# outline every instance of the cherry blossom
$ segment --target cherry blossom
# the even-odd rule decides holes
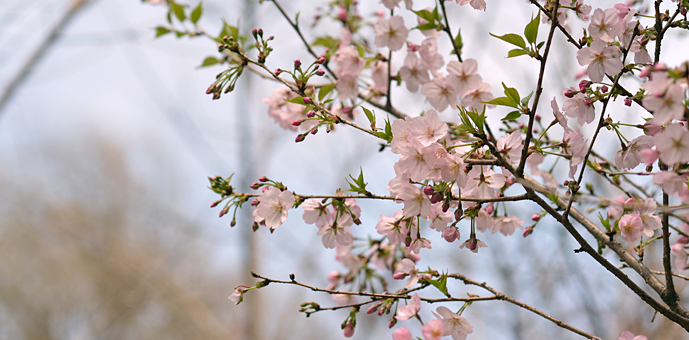
[[[501,188],[505,183],[505,176],[501,174],[497,174],[487,166],[474,166],[471,171],[467,175],[466,195],[468,196],[480,198],[490,198],[494,196],[495,190]]]
[[[457,97],[457,92],[447,79],[441,76],[439,76],[422,86],[421,92],[427,99],[435,109],[442,112],[449,106],[456,107],[459,103]]]
[[[445,167],[442,172],[442,178],[447,181],[456,181],[456,183],[460,188],[465,186],[466,182],[465,164],[462,158],[455,154],[448,154],[447,157],[447,162]]]
[[[409,121],[405,119],[397,119],[392,122],[391,127],[393,138],[391,144],[391,152],[398,154],[401,152],[400,147],[404,145],[408,144],[409,130]]]
[[[426,323],[422,328],[422,334],[426,340],[438,340],[444,336],[445,330],[442,320],[433,320]]]
[[[461,5],[462,6],[469,4],[475,9],[478,10],[484,10],[484,12],[486,8],[486,4],[485,0],[456,0],[456,3]]]
[[[325,247],[329,249],[335,248],[336,244],[347,246],[351,245],[353,241],[353,236],[350,232],[349,227],[343,226],[334,221],[328,223],[317,232],[317,236],[322,236],[322,242]]]
[[[423,117],[414,117],[409,125],[409,131],[412,135],[415,138],[425,147],[429,146],[447,135],[448,125],[441,121],[436,112],[437,111],[431,109],[427,111]]]
[[[409,178],[414,181],[419,182],[424,180],[434,166],[435,150],[430,146],[426,149],[417,139],[410,139],[408,143],[400,148],[401,153],[401,157],[398,162],[399,168],[402,173],[408,174]]]
[[[666,164],[674,164],[678,162],[684,163],[689,162],[689,132],[684,129],[681,124],[669,124],[664,130],[653,137],[653,139],[661,161]]]
[[[615,36],[622,34],[624,32],[624,28],[618,16],[618,11],[614,8],[604,10],[596,8],[591,18],[591,22],[588,28],[589,34],[595,39],[599,39],[605,42],[613,42]]]
[[[494,108],[496,106],[492,104],[484,104],[483,102],[491,101],[494,97],[491,92],[490,92],[492,88],[490,84],[482,82],[480,82],[478,86],[474,89],[465,94],[465,95],[462,99],[461,105],[468,109],[473,109],[480,112],[487,106],[490,108]]]
[[[414,53],[409,53],[405,59],[404,65],[399,72],[402,79],[405,83],[408,90],[413,93],[418,91],[419,86],[429,82],[430,78],[428,74],[428,69],[425,63]]]
[[[402,328],[395,330],[392,334],[392,336],[393,340],[412,340],[412,336],[411,332],[404,327],[400,327]]]
[[[442,56],[438,51],[438,45],[437,38],[438,31],[434,29],[430,32],[435,32],[435,36],[430,36],[423,41],[418,51],[422,59],[426,65],[429,70],[433,73],[434,77],[439,76],[435,70],[440,69],[444,64],[444,60]]]
[[[303,218],[306,224],[316,224],[316,226],[320,228],[326,225],[330,220],[330,209],[325,205],[324,205],[320,199],[309,199],[300,205],[304,210]]]
[[[587,73],[592,81],[597,82],[601,82],[606,74],[615,75],[621,72],[623,65],[619,58],[621,51],[617,46],[608,46],[603,40],[597,39],[592,42],[590,47],[584,47],[577,52],[577,59],[580,65],[584,66],[588,65]]]
[[[399,16],[393,16],[389,19],[381,19],[377,21],[374,28],[376,33],[375,40],[376,47],[388,47],[391,51],[396,51],[402,48],[409,32],[404,23],[404,19]]]
[[[685,270],[687,266],[687,262],[688,258],[685,248],[684,244],[677,243],[670,247],[671,252],[675,257],[674,264],[675,268],[679,271]]]
[[[610,202],[609,205],[608,215],[613,221],[618,219],[621,217],[625,210],[632,210],[635,200],[634,198],[626,198],[626,196],[617,196],[616,199]]]
[[[592,8],[590,5],[583,4],[583,0],[577,0],[573,5],[575,11],[578,17],[582,20],[588,20],[589,18],[589,14]]]
[[[243,300],[243,294],[246,288],[242,287],[237,287],[233,293],[228,297],[230,301],[232,301],[236,305],[240,304]]]
[[[357,77],[362,71],[365,66],[366,62],[363,58],[359,56],[358,50],[354,47],[345,45],[340,47],[331,60],[336,64],[335,73],[338,77],[342,77],[345,74],[349,74]]]
[[[437,313],[432,312],[434,316],[438,319],[442,320],[443,325],[445,330],[444,335],[447,336],[452,336],[453,340],[463,340],[467,338],[467,335],[473,333],[473,328],[469,322],[465,318],[458,314],[454,313],[446,307],[441,306],[436,309]]]
[[[403,184],[398,197],[404,201],[404,215],[408,217],[415,216],[419,214],[423,217],[429,216],[431,203],[427,195],[419,187],[406,183],[408,184]]]
[[[581,125],[591,123],[595,118],[595,111],[593,105],[587,95],[583,93],[578,93],[571,98],[565,101],[563,105],[563,109],[566,115],[570,117],[577,118],[577,122]]]
[[[478,87],[482,81],[481,76],[477,74],[478,62],[474,59],[466,59],[464,62],[450,61],[447,66],[448,75],[447,79],[454,88],[458,96],[463,96]]]
[[[398,210],[392,217],[386,216],[381,216],[381,220],[376,226],[376,230],[378,234],[386,236],[390,243],[397,246],[401,244],[405,239],[409,229],[408,228],[409,224],[401,220],[404,214],[402,210]]]
[[[478,249],[481,247],[487,247],[487,245],[483,242],[475,237],[475,234],[472,234],[470,238],[460,245],[459,249],[463,248],[467,248],[474,253],[478,253]]]
[[[684,180],[676,173],[672,171],[661,171],[663,172],[656,173],[653,177],[653,182],[661,185],[665,193],[672,194],[681,194],[685,186],[686,186]]]
[[[373,90],[383,94],[387,93],[388,87],[388,63],[380,60],[376,60],[371,63],[371,76],[374,82],[374,84],[372,88]],[[391,72],[394,72],[394,64],[391,68]]]
[[[657,204],[654,199],[648,198],[644,201],[637,198],[634,204],[634,212],[638,214],[642,221],[644,229],[643,234],[647,237],[652,237],[654,234],[654,230],[662,228],[661,220],[659,216],[655,215],[657,208]]]
[[[495,220],[492,217],[485,209],[480,209],[477,216],[475,220],[477,230],[483,232],[489,229],[493,228]]]
[[[636,336],[632,333],[629,331],[625,331],[621,333],[617,340],[647,340],[647,337],[643,335],[640,335]]]
[[[292,206],[295,200],[295,198],[291,191],[288,190],[282,191],[274,187],[269,187],[259,198],[260,202],[255,210],[256,212],[256,216],[261,218],[267,227],[273,229],[279,226],[287,219],[288,211]]]
[[[621,233],[621,237],[625,240],[629,242],[636,242],[637,239],[643,235],[644,229],[643,222],[639,214],[635,213],[631,213],[625,215],[620,218],[619,222],[619,226]]]
[[[409,319],[413,317],[417,314],[420,309],[420,298],[418,294],[414,293],[409,304],[401,306],[397,309],[396,319],[401,320],[405,320]]]
[[[400,266],[398,270],[392,277],[398,279],[403,278],[409,276],[404,288],[409,288],[416,284],[419,280],[419,275],[418,277],[419,270],[415,267],[414,262],[406,258],[402,260]]]
[[[562,147],[564,153],[570,156],[570,170],[569,174],[570,178],[574,178],[574,174],[579,164],[581,164],[587,151],[587,140],[584,140],[583,136],[578,129],[574,130],[574,129],[564,133]]]
[[[655,145],[653,141],[653,137],[642,135],[629,142],[625,149],[620,150],[617,154],[615,158],[615,165],[620,169],[632,169],[641,163],[641,154],[642,150],[651,148]]]
[[[499,152],[503,154],[509,161],[513,162],[517,162],[520,160],[523,148],[522,141],[522,137],[520,131],[514,131],[508,135],[501,137],[497,142],[496,146]]]
[[[504,235],[508,236],[513,234],[516,228],[523,228],[522,224],[525,222],[514,216],[510,216],[508,217],[502,217],[496,219],[492,229],[493,234],[499,231]]]
[[[668,87],[665,93],[657,92],[645,97],[642,102],[644,107],[653,112],[654,115],[653,120],[656,124],[661,125],[674,119],[683,119],[685,108],[684,104],[685,92],[680,85],[675,84]]]

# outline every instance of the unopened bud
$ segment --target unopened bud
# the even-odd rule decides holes
[[[608,87],[604,85],[604,86],[601,87],[601,92],[603,93],[607,93],[609,89]]]
[[[309,110],[306,115],[307,115],[308,118],[312,118],[315,117],[315,111],[311,110]]]
[[[378,303],[371,306],[367,309],[367,314],[372,314],[376,312],[382,303]]]
[[[325,71],[321,69],[320,69],[316,71],[316,75],[321,76],[325,75]]]
[[[316,61],[316,63],[320,64],[324,64],[326,60],[325,56],[320,56]]]
[[[263,37],[263,32],[262,28],[259,28],[258,31],[258,35],[262,37]]]
[[[523,237],[526,237],[532,234],[533,232],[533,227],[530,226],[526,228],[525,229],[523,233]]]
[[[215,90],[216,84],[214,83],[207,89],[206,94],[210,94],[214,92],[215,92]]]
[[[260,202],[258,198],[254,198],[251,203],[251,206],[257,206]]]
[[[255,190],[261,187],[261,184],[257,182],[250,184],[250,188]]]
[[[574,92],[573,91],[568,89],[564,92],[564,96],[568,98],[572,98],[574,96]]]
[[[677,240],[677,242],[681,244],[685,244],[689,243],[689,238],[685,236],[680,236]]]
[[[524,124],[523,123],[519,123],[519,127],[520,129],[524,128]]]
[[[306,96],[302,98],[305,104],[312,104],[313,102],[311,98],[310,97],[306,97]]]
[[[295,126],[299,126],[302,122],[302,120],[296,120],[292,122],[292,125]]]
[[[540,214],[533,214],[531,218],[533,221],[537,221],[541,218]]]
[[[456,209],[454,214],[455,220],[459,221],[463,215],[463,210],[461,208],[457,208],[459,209]]]
[[[424,187],[423,191],[425,195],[432,195],[434,192],[434,188],[432,186],[428,185],[425,187]]]
[[[442,192],[438,192],[434,194],[433,194],[430,199],[431,203],[434,204],[439,202],[442,201],[444,197],[443,196]]]
[[[627,107],[631,107],[632,103],[632,99],[630,97],[626,97],[624,100],[624,105],[629,106]]]
[[[587,88],[591,85],[591,81],[585,80],[581,80],[583,81],[580,81],[579,85],[578,85],[581,92],[585,92]]]
[[[255,39],[257,39],[258,31],[255,27],[252,31],[252,35],[253,35]]]
[[[217,206],[221,201],[222,200],[216,200],[218,201],[214,201],[211,205],[210,207],[213,208]]]
[[[515,180],[515,178],[511,176],[506,178],[506,182],[509,186],[510,185],[514,184]]]
[[[536,114],[534,118],[535,118],[536,121],[540,121],[541,120],[541,116],[538,114]]]
[[[232,227],[236,226],[236,219],[233,218],[233,219],[230,224],[231,228]]]
[[[276,76],[280,74],[281,74],[282,70],[279,68],[277,68],[274,73],[275,73]]]
[[[397,323],[397,319],[393,316],[390,320],[388,327],[391,328],[393,328],[396,324]]]
[[[261,176],[258,180],[261,182],[266,182],[270,180],[265,176]]]
[[[450,205],[449,201],[444,201],[442,206],[442,210],[443,212],[447,212],[449,209]]]
[[[300,60],[298,59],[297,58],[294,62],[294,67],[296,68],[300,68],[300,67],[302,64]]]
[[[397,273],[393,274],[393,279],[398,280],[404,279],[407,275],[406,273],[402,272],[395,272]]]
[[[304,141],[305,139],[305,135],[301,134],[300,134],[295,138],[295,142],[299,143],[300,142]]]
[[[314,128],[309,132],[313,135],[314,135],[318,132],[318,128]]]
[[[442,233],[442,237],[448,242],[451,243],[460,237],[459,230],[455,227],[449,227],[445,229],[446,230]]]
[[[493,208],[492,202],[491,204],[487,205],[485,209],[486,213],[490,215],[493,214],[494,210],[494,206]]]

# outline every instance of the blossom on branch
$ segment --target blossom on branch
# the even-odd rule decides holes
[[[601,82],[606,74],[615,75],[621,72],[623,65],[619,59],[621,52],[617,46],[608,46],[603,40],[597,39],[592,42],[590,47],[584,47],[577,52],[577,59],[580,65],[584,66],[588,65],[587,73],[592,81],[597,82]]]
[[[259,219],[264,222],[267,227],[271,229],[274,229],[282,224],[287,219],[288,211],[294,204],[295,198],[291,191],[287,190],[283,191],[274,187],[270,187],[258,197],[260,202],[255,210],[255,219]]]
[[[377,47],[387,47],[392,51],[396,51],[402,48],[409,32],[404,23],[404,19],[399,16],[393,16],[389,19],[379,19],[376,23],[374,28],[376,33],[375,40],[374,40]]]

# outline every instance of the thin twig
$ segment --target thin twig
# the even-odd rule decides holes
[[[444,3],[446,1],[440,1],[440,5],[442,10],[445,22],[445,24],[443,30],[447,33],[449,37],[454,50],[459,62],[463,62],[461,56],[461,52],[456,44],[456,43],[451,31],[447,14]]]

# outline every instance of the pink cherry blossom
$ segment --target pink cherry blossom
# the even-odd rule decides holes
[[[316,226],[320,228],[326,225],[330,220],[330,209],[325,205],[324,205],[320,199],[309,199],[300,205],[304,210],[303,218],[306,224],[316,224]]]
[[[680,124],[669,124],[664,130],[653,137],[653,140],[659,153],[661,161],[666,164],[674,164],[678,162],[684,163],[689,162],[689,132]]]
[[[351,46],[341,46],[332,58],[331,61],[336,64],[335,73],[340,79],[345,74],[349,74],[357,77],[362,71],[366,63],[364,59],[360,57],[357,49]]]
[[[438,319],[442,320],[443,325],[445,330],[444,335],[447,336],[451,336],[455,340],[462,339],[466,339],[467,335],[473,333],[473,328],[469,322],[465,318],[458,314],[454,313],[446,307],[441,306],[436,309],[437,313],[432,312],[434,316]]]
[[[439,140],[446,136],[448,129],[448,125],[441,121],[436,112],[437,111],[431,109],[426,112],[424,116],[413,118],[409,125],[409,131],[412,135],[415,138],[425,147],[429,146]]]
[[[349,323],[348,321],[343,330],[343,335],[347,338],[349,338],[353,336],[355,331],[355,327],[353,322],[350,321]]]
[[[685,105],[684,107],[685,92],[678,83],[670,86],[663,94],[659,92],[645,97],[642,103],[645,108],[653,112],[654,115],[653,120],[656,124],[661,125],[674,119],[678,120],[684,118]]]
[[[442,320],[433,320],[426,323],[422,328],[422,334],[426,340],[439,340],[444,336],[445,330]]]
[[[393,217],[385,216],[381,216],[381,220],[376,226],[376,230],[378,234],[386,236],[390,243],[394,245],[399,246],[404,240],[408,232],[408,224],[400,220],[404,215],[402,210],[400,210],[395,213]]]
[[[508,135],[501,137],[497,142],[496,146],[499,152],[511,162],[517,162],[520,160],[523,148],[522,141],[522,137],[520,131],[514,131]]]
[[[681,271],[686,269],[688,257],[685,248],[684,244],[677,243],[670,247],[671,253],[675,256],[674,265],[677,271]]]
[[[411,299],[410,304],[401,306],[397,310],[396,319],[401,320],[405,320],[409,319],[413,317],[417,314],[420,309],[420,296],[415,292]]]
[[[596,8],[591,18],[591,22],[588,28],[589,34],[595,39],[599,39],[605,42],[613,42],[615,36],[620,35],[625,30],[618,16],[618,11],[614,8],[604,10]]]
[[[243,300],[243,294],[246,288],[242,287],[237,287],[233,293],[228,297],[230,301],[232,301],[236,305],[240,304]]]
[[[393,340],[412,340],[412,334],[405,327],[401,327],[401,328],[394,331],[392,335]]]
[[[447,157],[447,166],[443,169],[442,176],[443,180],[450,181],[456,181],[456,184],[461,188],[465,186],[466,182],[465,164],[462,158],[456,154],[449,154]]]
[[[620,169],[632,169],[641,163],[641,154],[642,150],[651,148],[655,145],[653,137],[643,135],[638,137],[633,140],[627,145],[626,149],[620,150],[617,154],[615,158],[615,165]]]
[[[257,216],[263,219],[265,225],[271,229],[273,229],[280,225],[287,219],[288,211],[292,206],[295,200],[295,198],[291,191],[286,190],[282,191],[274,187],[269,187],[259,198],[260,202],[255,211]]]
[[[430,213],[428,217],[430,223],[429,228],[442,232],[446,229],[448,224],[453,221],[453,214],[449,211],[443,212],[442,209],[443,202],[438,202],[438,203],[431,205]]]
[[[478,249],[481,247],[487,247],[487,245],[483,242],[475,237],[475,234],[471,234],[470,239],[466,240],[465,242],[461,244],[459,248],[466,248],[473,252],[474,253],[478,253]]]
[[[376,46],[381,47],[388,47],[390,50],[395,51],[401,49],[409,33],[408,29],[405,27],[403,18],[399,16],[393,16],[389,19],[379,19],[374,26],[376,34],[374,42],[375,41]]]
[[[608,215],[611,220],[615,221],[621,217],[625,210],[629,210],[633,209],[633,205],[635,201],[633,198],[626,198],[626,196],[618,196],[615,200],[611,201],[609,205]]]
[[[456,91],[449,81],[441,76],[440,76],[421,86],[421,92],[427,99],[435,109],[442,112],[449,106],[454,108],[459,104]]]
[[[643,335],[640,335],[636,336],[632,333],[629,331],[625,331],[621,333],[617,340],[647,340],[647,337]]]
[[[619,222],[619,226],[621,233],[621,237],[625,240],[632,243],[637,241],[642,235],[644,231],[643,221],[639,215],[635,213],[631,213],[625,215],[620,218]]]
[[[570,178],[574,178],[574,173],[576,170],[577,166],[583,162],[583,159],[588,151],[587,140],[584,140],[583,136],[578,129],[576,130],[572,129],[564,134],[561,148],[563,149],[563,152],[571,157],[570,162],[570,172],[569,174]]]
[[[481,232],[483,232],[489,229],[493,228],[495,220],[493,218],[485,209],[480,209],[477,216],[475,220],[476,224],[476,229]]]
[[[476,59],[466,59],[464,62],[450,61],[447,66],[448,75],[447,79],[456,91],[458,96],[462,97],[469,92],[476,89],[482,81],[481,76],[477,74],[478,65]]]
[[[615,75],[621,72],[623,65],[619,58],[621,52],[619,48],[615,46],[608,46],[604,41],[597,39],[592,42],[590,47],[584,47],[577,52],[577,59],[580,65],[584,66],[588,65],[587,73],[592,81],[597,82],[601,82],[606,74]]]
[[[418,182],[423,181],[429,173],[433,167],[435,159],[435,153],[429,152],[434,150],[426,150],[420,142],[414,138],[409,140],[409,143],[400,147],[401,157],[397,164],[398,164],[401,172],[407,174],[411,180]]]
[[[659,216],[655,215],[657,208],[657,204],[654,199],[648,198],[644,201],[638,198],[634,202],[634,212],[638,214],[641,218],[644,227],[643,234],[647,237],[652,237],[654,234],[654,230],[660,229],[662,227],[661,220]]]
[[[460,4],[462,6],[469,4],[475,9],[478,10],[486,10],[486,4],[485,0],[456,0],[456,3]]]
[[[406,258],[402,260],[400,266],[395,274],[399,277],[402,273],[402,277],[409,276],[409,277],[405,285],[407,289],[418,283],[419,279],[418,275],[419,271],[415,266],[413,261]]]
[[[400,146],[408,144],[409,130],[409,120],[405,119],[397,119],[392,122],[391,127],[393,138],[391,145],[391,152],[398,154],[400,153]]]
[[[654,183],[662,185],[664,192],[670,194],[681,194],[685,186],[686,186],[684,180],[676,173],[672,171],[665,171],[657,173],[653,176],[653,181]]]
[[[419,254],[421,248],[431,249],[431,241],[427,239],[420,237],[414,239],[409,246],[409,251],[413,254]]]
[[[399,72],[402,79],[405,83],[408,91],[414,93],[418,91],[419,86],[427,83],[431,80],[428,74],[428,69],[424,62],[414,53],[409,53],[405,59],[404,65]]]
[[[577,0],[575,4],[573,6],[576,13],[578,17],[582,20],[588,20],[589,18],[589,14],[592,8],[590,5],[585,5],[582,0]]]
[[[371,63],[371,76],[374,82],[374,84],[372,88],[373,90],[386,95],[388,88],[388,63],[380,60],[376,60]],[[391,72],[394,72],[394,64],[391,68]]]
[[[435,70],[441,68],[444,64],[444,60],[441,54],[438,53],[437,30],[434,29],[430,32],[435,32],[435,36],[430,36],[423,41],[418,51],[422,59],[426,65],[429,70],[433,73],[434,77],[438,76]]]
[[[291,125],[295,120],[307,118],[303,112],[303,106],[285,101],[297,97],[289,88],[281,87],[273,91],[269,97],[262,99],[262,102],[268,104],[268,115],[273,118],[275,122],[285,129],[296,131],[298,127]],[[304,123],[300,126],[303,130],[312,127],[313,123]]]
[[[510,216],[508,217],[501,217],[496,219],[492,229],[493,234],[499,231],[504,235],[508,236],[513,234],[516,228],[523,228],[522,224],[525,222],[514,216]]]
[[[485,104],[481,102],[491,101],[494,97],[491,92],[490,92],[492,88],[490,84],[482,82],[480,82],[477,88],[474,89],[465,94],[465,95],[462,99],[461,105],[466,108],[471,110],[472,109],[481,112],[486,105],[490,108],[494,108],[496,106],[492,104]]]
[[[348,227],[342,226],[334,221],[327,224],[323,227],[318,230],[317,235],[322,237],[322,242],[325,247],[329,249],[335,248],[337,244],[344,246],[348,246],[352,244],[353,240],[353,236],[351,232]]]
[[[346,73],[341,75],[337,83],[336,88],[339,92],[338,97],[341,101],[352,98],[356,97],[358,93],[358,76],[350,73]]]
[[[495,194],[495,190],[504,186],[505,180],[505,176],[501,174],[497,174],[487,166],[474,166],[467,176],[466,196],[481,198],[492,198]]]
[[[586,94],[582,93],[578,93],[571,98],[566,100],[563,105],[563,109],[566,115],[570,117],[577,118],[577,122],[581,125],[591,123],[595,118],[595,110],[590,100]]]
[[[399,199],[404,200],[404,215],[407,217],[415,216],[419,214],[424,218],[429,215],[431,203],[427,195],[417,186],[408,183],[403,185],[398,195]]]

